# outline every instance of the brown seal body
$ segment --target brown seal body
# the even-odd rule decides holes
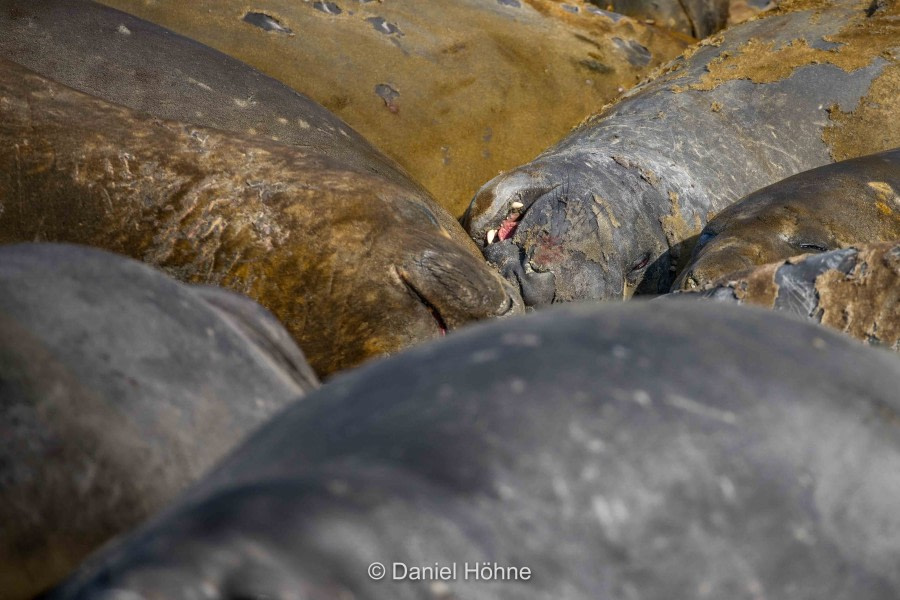
[[[754,304],[785,311],[833,327],[867,343],[900,351],[900,242],[861,245],[818,254],[809,254],[739,272],[697,290],[672,294],[663,298],[697,296],[721,301]]]
[[[609,1],[593,0],[595,4],[629,16],[651,20],[656,24],[698,38],[704,38],[724,28],[728,22],[731,2],[727,0],[613,0]]]
[[[317,102],[229,56],[149,22],[89,0],[0,0],[0,55],[43,76],[98,98],[155,116],[245,134],[261,136],[307,148],[401,183],[411,183],[401,167],[378,151],[359,134]]]
[[[351,125],[385,153],[398,161],[454,215],[460,215],[478,186],[501,170],[521,163],[560,138],[584,118],[684,49],[686,39],[615,14],[596,14],[597,8],[579,0],[562,3],[546,0],[391,0],[387,2],[270,0],[259,5],[240,0],[155,0],[106,0],[110,5],[171,29],[235,57],[313,98]]]
[[[900,148],[840,162],[803,172],[761,189],[740,200],[714,217],[701,232],[688,265],[674,284],[674,288],[687,289],[702,288],[732,273],[809,252],[824,252],[860,243],[900,240]]]
[[[287,327],[320,375],[357,364],[366,358],[391,352],[476,319],[502,314],[517,307],[509,286],[487,266],[454,219],[423,193],[308,150],[179,123],[149,119],[47,80],[7,61],[0,63],[0,197],[4,198],[0,224],[0,242],[39,240],[77,242],[112,250],[160,267],[185,282],[217,284],[246,294],[273,312]]]
[[[158,511],[276,412],[319,385],[291,337],[270,313],[246,298],[221,289],[183,285],[144,264],[95,249],[61,244],[0,245],[0,512],[0,596],[6,600],[27,599],[65,575],[89,553],[111,537],[136,526]]]
[[[795,174],[833,162],[900,147],[900,5],[896,0],[872,3],[868,0],[807,0],[791,3],[711,37],[669,64],[533,160],[486,183],[472,201],[463,223],[489,259],[520,287],[527,304],[630,297],[632,293],[668,292],[694,241],[709,219],[747,194]]]

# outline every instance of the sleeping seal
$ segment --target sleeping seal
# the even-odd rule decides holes
[[[900,147],[900,46],[900,1],[873,3],[868,0],[819,0],[792,3],[711,37],[662,69],[656,77],[634,89],[531,162],[488,182],[475,196],[464,219],[465,226],[484,252],[523,292],[526,303],[536,305],[580,299],[623,298],[635,292],[661,293],[669,290],[679,265],[690,255],[690,245],[709,218],[746,194],[797,173],[839,160]]]
[[[522,310],[517,291],[486,264],[459,224],[427,195],[362,168],[357,168],[312,150],[180,123],[153,119],[62,86],[0,58],[0,232],[0,242],[39,240],[83,243],[121,253],[159,267],[182,281],[218,285],[246,294],[273,312],[287,327],[320,377],[370,358],[393,352],[475,320]]]

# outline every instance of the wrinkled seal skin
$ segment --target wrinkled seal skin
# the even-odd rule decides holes
[[[350,124],[380,149],[399,162],[455,216],[461,216],[478,187],[501,170],[515,167],[562,137],[589,114],[684,50],[690,39],[600,10],[579,0],[556,1],[550,0],[391,0],[387,2],[270,0],[255,4],[242,0],[108,0],[104,3],[159,24],[236,57],[313,98]]]
[[[182,281],[219,285],[246,294],[270,310],[284,323],[320,376],[354,365],[370,357],[390,353],[470,321],[522,309],[515,290],[487,265],[457,222],[427,196],[308,150],[179,123],[154,120],[77,92],[4,61],[0,64],[0,197],[5,207],[0,217],[0,242],[41,240],[83,243],[128,255],[161,268]]]
[[[279,82],[222,53],[156,25],[89,0],[0,0],[0,55],[50,79],[104,100],[163,118],[236,132],[267,137],[284,143],[306,147],[401,183],[412,185],[401,167],[372,147],[370,143],[324,107]]]
[[[870,6],[867,2],[822,0],[807,8],[793,4],[724,31],[663,68],[657,77],[637,87],[528,164],[489,181],[475,197],[463,221],[473,238],[484,248],[490,230],[503,230],[515,202],[525,205],[514,234],[496,237],[484,254],[519,285],[528,304],[629,296],[633,291],[655,293],[668,292],[680,263],[688,258],[692,241],[712,215],[749,193],[807,169],[900,146],[900,48],[900,2],[892,1]]]
[[[739,272],[692,292],[679,292],[662,297],[698,297],[730,302],[753,304],[784,311],[833,327],[869,344],[885,347],[900,352],[900,243],[890,242],[864,245],[816,254],[809,254]]]
[[[812,251],[824,252],[859,243],[900,240],[900,148],[889,151],[836,163],[801,173],[755,192],[716,215],[701,232],[689,263],[673,285],[675,289],[703,288],[732,273]]]
[[[900,497],[900,363],[893,354],[867,348],[832,331],[761,309],[694,302],[632,303],[557,308],[482,326],[340,377],[269,423],[164,516],[89,561],[88,566],[50,597],[56,600],[98,598],[115,589],[125,598],[251,598],[487,599],[712,598],[819,600],[894,599],[900,591],[900,514],[895,510]],[[459,564],[459,581],[391,582],[393,561],[410,565]],[[463,563],[477,561],[533,569],[528,582],[463,581]],[[375,560],[388,566],[387,579],[370,581],[366,567]]]
[[[293,400],[318,387],[317,380],[293,341],[272,315],[248,299],[224,290],[200,289],[175,282],[158,271],[127,258],[79,246],[47,244],[0,246],[0,528],[0,589],[5,600],[28,598],[62,578],[103,541],[135,526],[160,509],[254,429]]]
[[[724,28],[728,21],[730,0],[616,0],[608,1],[592,0],[603,9],[611,6],[613,11],[633,17],[654,20],[657,24],[697,38],[704,38]]]

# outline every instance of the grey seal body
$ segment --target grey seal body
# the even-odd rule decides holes
[[[900,516],[895,509],[900,498],[900,364],[892,354],[866,348],[826,329],[763,310],[706,303],[635,303],[557,308],[476,327],[337,378],[271,422],[154,523],[99,554],[49,598],[330,598],[601,599],[631,597],[653,599],[708,597],[836,600],[896,598],[900,590]],[[456,578],[394,581],[406,566],[457,566]],[[503,581],[466,580],[464,568],[477,562],[521,569]],[[366,570],[377,561],[388,570],[383,580],[373,581]]]
[[[183,285],[138,262],[97,250],[73,245],[25,244],[0,247],[0,522],[0,586],[4,598],[26,598],[68,573],[83,557],[107,539],[134,526],[155,513],[264,421],[290,402],[319,385],[299,349],[272,315],[245,297],[227,291]]]
[[[699,38],[704,38],[724,28],[728,22],[730,1],[726,0],[614,0],[610,2],[591,0],[603,9],[610,7],[615,12],[634,17],[653,20],[657,24]]]
[[[574,300],[621,298],[636,293],[667,292],[679,266],[689,256],[691,243],[710,217],[747,194],[793,174],[845,158],[900,146],[900,127],[895,117],[900,106],[896,91],[900,81],[900,3],[834,1],[791,12],[777,11],[714,36],[662,69],[658,76],[640,85],[531,162],[486,183],[474,198],[462,222],[474,240],[511,281],[521,286],[527,304],[537,305]]]

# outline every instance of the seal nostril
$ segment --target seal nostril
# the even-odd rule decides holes
[[[395,272],[397,276],[410,293],[422,304],[428,309],[439,328],[441,335],[445,335],[449,328],[439,309],[413,284],[402,270],[395,267]]]
[[[537,307],[551,304],[555,297],[555,275],[551,272],[535,272],[528,270],[523,270],[523,274],[520,280],[523,300],[527,306]]]

